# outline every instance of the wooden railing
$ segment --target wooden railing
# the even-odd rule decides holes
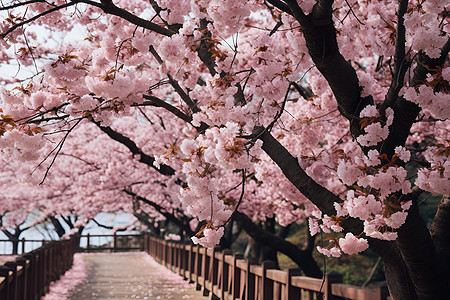
[[[41,240],[11,239],[1,239],[0,242],[0,255],[9,255],[24,254],[40,247],[46,242],[45,240]]]
[[[28,253],[17,257],[14,261],[6,263],[0,267],[0,299],[5,300],[33,300],[38,299],[47,292],[51,281],[57,280],[63,274],[73,265],[73,256],[78,247],[79,240],[79,236],[73,236],[69,239],[45,243],[43,246]]]
[[[114,252],[137,251],[143,251],[143,245],[142,241],[143,235],[141,234],[128,234],[96,235],[92,235],[89,234],[85,235],[80,235],[80,245],[78,251],[83,252],[110,251]]]
[[[229,251],[217,252],[213,249],[208,249],[197,246],[166,241],[150,236],[144,236],[144,250],[152,256],[160,263],[192,282],[196,284],[197,289],[202,289],[205,296],[209,294],[210,299],[230,299],[261,300],[322,299],[326,300],[337,299],[372,300],[381,300],[390,299],[387,288],[384,284],[376,289],[365,289],[342,283],[342,276],[332,271],[322,279],[300,276],[299,269],[292,269],[285,271],[275,269],[273,262],[266,262],[261,265],[257,265],[252,261],[245,259],[239,254],[233,254]]]

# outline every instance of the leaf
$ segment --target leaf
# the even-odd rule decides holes
[[[196,238],[200,238],[199,239],[204,237],[204,233],[203,233],[207,226],[207,224],[203,225],[200,229],[195,235]]]
[[[3,122],[12,126],[16,126],[16,125],[12,116],[8,115],[2,115],[2,120]]]

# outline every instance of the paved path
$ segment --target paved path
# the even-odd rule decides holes
[[[144,253],[103,253],[101,254],[85,254],[82,258],[86,261],[88,268],[88,273],[87,282],[76,286],[69,298],[71,300],[98,299],[146,299],[150,300],[159,299],[172,299],[176,300],[181,299],[206,300],[207,298],[202,296],[201,291],[196,291],[193,285],[189,284],[180,277],[156,263],[151,257]]]

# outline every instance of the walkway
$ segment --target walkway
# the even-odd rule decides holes
[[[144,253],[93,253],[91,254],[84,254],[83,259],[87,262],[88,272],[87,282],[76,286],[69,299],[74,300],[97,299],[106,299],[110,300],[117,299],[176,299],[207,300],[200,291],[196,291],[192,284],[189,284],[179,276],[173,273],[164,267],[156,263],[151,257]]]

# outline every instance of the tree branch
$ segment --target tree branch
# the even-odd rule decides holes
[[[162,100],[154,96],[150,95],[143,95],[143,99],[144,98],[150,101],[151,102],[145,102],[142,104],[131,105],[133,106],[150,105],[163,108],[172,113],[179,118],[188,123],[192,122],[192,117],[191,117],[187,115],[177,108]]]
[[[43,3],[47,1],[45,0],[31,0],[27,1],[21,2],[13,4],[12,4],[8,6],[2,6],[0,7],[0,11],[11,9],[12,9],[23,6],[28,4],[37,3]]]
[[[264,245],[267,245],[284,254],[290,258],[301,268],[305,275],[317,278],[322,278],[322,272],[311,255],[310,251],[300,249],[295,245],[259,227],[246,215],[237,211],[233,217],[241,226],[254,240]]]
[[[184,218],[185,222],[183,222],[172,214],[170,213],[164,208],[158,204],[149,200],[148,199],[138,195],[130,190],[124,189],[123,188],[123,192],[151,206],[155,209],[168,220],[172,222],[181,229],[185,231],[188,235],[192,236],[195,234],[191,229],[189,225],[186,221],[188,219],[185,215]]]
[[[280,168],[288,180],[306,197],[311,201],[324,213],[330,216],[337,214],[333,204],[334,203],[342,203],[343,201],[337,196],[332,193],[328,190],[317,183],[303,171],[299,164],[297,159],[290,154],[285,147],[280,144],[269,132],[260,127],[254,131],[254,135],[263,141],[263,145],[262,148],[269,156]]]
[[[332,17],[332,0],[320,0],[314,5],[312,13],[307,16],[301,15],[296,17],[301,27],[309,53],[317,68],[327,81],[337,101],[340,113],[350,121],[350,129],[354,138],[360,134],[359,117],[359,113],[365,106],[373,103],[372,96],[361,98],[360,93],[360,88],[356,72],[349,62],[347,62],[339,51],[336,36],[336,31],[333,24]],[[294,4],[290,5],[291,8]]]
[[[390,133],[388,137],[381,146],[379,153],[385,153],[389,157],[393,156],[395,147],[404,145],[409,135],[411,126],[412,126],[421,110],[421,108],[416,104],[406,100],[402,97],[398,97],[398,99],[393,103],[392,107],[394,111],[394,121],[390,128]],[[441,51],[441,56],[435,59],[431,59],[422,52],[417,55],[417,65],[414,70],[414,74],[408,86],[414,87],[423,83],[427,77],[427,74],[434,74],[436,69],[443,66],[446,60],[450,50],[450,39],[448,39]],[[383,103],[383,108],[387,105]]]
[[[291,15],[292,15],[292,12],[289,6],[285,3],[279,0],[267,0],[267,2],[271,4],[275,7],[282,11]]]
[[[72,1],[52,8],[39,14],[32,17],[31,18],[16,24],[15,24],[11,27],[5,32],[0,34],[0,38],[4,38],[10,33],[16,29],[22,26],[32,22],[36,20],[41,17],[59,10],[65,8],[75,5],[78,1]]]
[[[169,37],[177,33],[169,29],[165,28],[150,21],[141,18],[125,10],[114,5],[112,1],[103,1],[99,3],[93,1],[85,0],[72,0],[72,2],[78,2],[92,5],[101,9],[108,14],[115,15],[124,19],[138,26]]]
[[[407,67],[408,65],[405,60],[405,51],[406,37],[405,39],[406,32],[404,24],[404,14],[406,13],[408,5],[408,0],[398,0],[399,4],[397,12],[397,25],[395,46],[394,63],[394,70],[392,76],[392,81],[389,89],[385,98],[385,106],[391,106],[394,101],[398,99],[398,94],[403,84],[404,75],[406,74]]]
[[[105,133],[111,138],[116,141],[122,144],[128,148],[134,156],[139,154],[139,162],[144,163],[153,168],[161,174],[163,175],[170,176],[175,174],[175,170],[169,166],[165,165],[161,165],[158,169],[155,165],[154,167],[155,158],[146,154],[140,149],[138,147],[131,139],[125,136],[109,127],[100,125],[100,123],[92,120],[93,123],[97,125],[97,127]]]

